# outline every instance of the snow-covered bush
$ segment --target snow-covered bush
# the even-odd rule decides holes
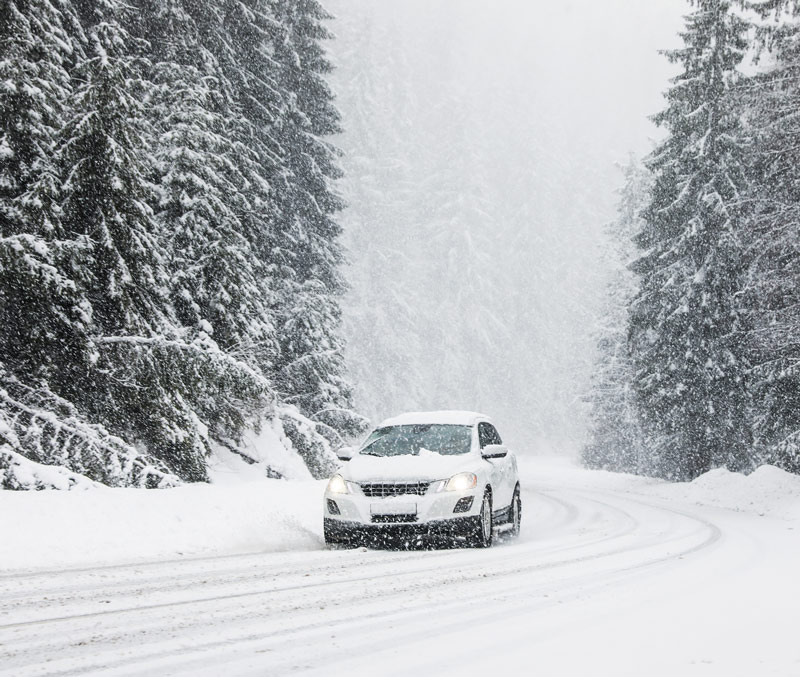
[[[313,477],[317,479],[328,477],[333,474],[338,466],[337,459],[331,444],[318,430],[318,424],[303,416],[294,406],[284,406],[278,411],[284,432],[293,449],[302,457]]]
[[[25,489],[91,487],[98,483],[109,486],[165,487],[181,484],[180,480],[169,472],[165,464],[137,450],[99,425],[87,423],[72,404],[52,393],[44,383],[33,387],[24,384],[7,372],[0,362],[0,489]]]

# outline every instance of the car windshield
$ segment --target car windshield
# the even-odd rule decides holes
[[[425,424],[423,425],[404,425],[379,428],[372,432],[360,450],[359,454],[383,456],[418,455],[422,449],[444,455],[455,455],[469,453],[471,445],[471,427],[460,425]]]

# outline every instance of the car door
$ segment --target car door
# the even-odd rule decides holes
[[[517,475],[516,460],[513,454],[503,442],[497,430],[492,425],[494,443],[505,446],[508,451],[506,456],[500,459],[502,480],[504,491],[504,506],[510,506],[512,501],[513,493],[517,483]]]
[[[505,457],[486,460],[493,467],[490,473],[493,492],[493,509],[498,510],[508,507],[511,503],[515,481],[515,475],[513,465],[513,458],[509,452]],[[490,444],[503,445],[502,439],[494,426],[487,422],[480,422],[478,426],[478,434],[481,450]]]

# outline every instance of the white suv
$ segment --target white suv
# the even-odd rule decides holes
[[[384,543],[390,539],[413,543],[424,537],[444,537],[451,541],[463,541],[474,547],[491,547],[495,530],[505,530],[515,536],[519,533],[522,509],[516,459],[502,441],[490,419],[476,412],[447,412],[408,413],[385,421],[372,432],[358,449],[344,449],[339,452],[340,459],[347,462],[328,484],[324,498],[324,529],[326,544]]]

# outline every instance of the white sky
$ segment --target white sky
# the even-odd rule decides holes
[[[559,116],[565,128],[578,136],[590,133],[603,143],[612,155],[622,160],[630,150],[643,153],[650,149],[649,139],[656,133],[648,118],[663,106],[662,94],[675,70],[657,50],[677,46],[688,4],[682,0],[456,0],[461,21],[440,30],[460,33],[460,38],[453,42],[468,69],[480,72],[491,78],[517,65],[516,72],[527,75],[516,80],[517,95],[528,98]],[[451,5],[447,0],[427,0],[420,5]],[[418,0],[400,0],[399,4],[414,3]]]

